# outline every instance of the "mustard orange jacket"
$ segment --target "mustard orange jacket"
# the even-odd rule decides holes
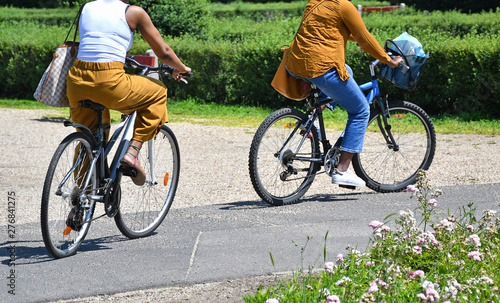
[[[360,15],[354,5],[347,0],[310,0],[306,6],[304,13],[305,18],[302,22],[294,39],[291,43],[287,59],[287,68],[293,73],[305,78],[314,78],[322,75],[335,66],[341,79],[345,81],[350,78],[345,65],[345,48],[348,40],[356,41],[361,48],[377,59],[384,63],[388,63],[390,58],[374,37],[368,31]],[[319,6],[313,7],[320,2]]]

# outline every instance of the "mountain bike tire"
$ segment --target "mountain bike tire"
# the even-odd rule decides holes
[[[314,125],[297,154],[296,148],[304,137],[304,132],[299,129],[285,147],[285,143],[297,124],[305,125],[308,118],[306,114],[294,109],[286,108],[276,111],[266,118],[259,127],[252,141],[249,156],[249,170],[251,181],[256,192],[267,203],[277,206],[294,203],[304,195],[310,187],[315,178],[315,174],[320,165],[314,162],[309,161],[305,159],[318,158],[320,154],[317,130]],[[297,159],[296,156],[300,156],[303,160]],[[296,172],[291,173],[292,169]]]
[[[418,170],[427,170],[432,163],[436,148],[436,135],[432,121],[423,109],[412,103],[405,101],[394,101],[389,103],[388,108],[389,114],[387,118],[393,135],[397,144],[397,148],[392,147],[384,138],[381,131],[383,114],[378,107],[371,110],[368,126],[364,139],[363,152],[359,154],[355,154],[352,160],[353,167],[357,175],[365,181],[368,187],[378,192],[396,192],[404,190],[407,186],[416,182]]]

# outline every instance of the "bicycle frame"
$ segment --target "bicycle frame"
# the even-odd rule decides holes
[[[106,143],[106,132],[109,128],[109,125],[102,125],[102,112],[97,112],[98,116],[98,125],[94,136],[90,130],[85,126],[73,123],[67,123],[66,126],[72,126],[79,129],[84,133],[92,135],[92,138],[95,143],[92,149],[94,156],[89,166],[89,172],[97,170],[99,186],[96,190],[101,190],[103,185],[102,182],[105,181],[104,190],[99,194],[98,192],[89,194],[82,192],[80,196],[81,206],[87,209],[90,207],[90,200],[104,203],[106,191],[111,183],[115,181],[117,177],[117,172],[120,165],[119,159],[122,159],[127,150],[133,134],[135,120],[137,113],[135,112],[130,115],[122,115],[122,120],[113,134],[110,140]],[[110,167],[110,174],[106,178],[106,160],[114,145],[121,134],[122,136],[121,140]],[[66,174],[58,188],[58,192],[69,177],[74,171],[81,161],[79,156],[71,170]],[[87,188],[91,182],[92,174],[88,174],[84,182],[83,188]],[[147,150],[150,154],[154,147],[153,142]],[[151,156],[149,161],[154,161]]]
[[[373,106],[378,106],[383,113],[383,122],[378,117],[378,125],[385,140],[389,147],[397,151],[399,148],[390,130],[391,126],[387,120],[387,107],[380,96],[379,84],[376,76],[375,67],[380,63],[379,59],[369,64],[371,76],[371,81],[359,85],[359,88],[364,92],[368,91],[365,95],[365,99],[370,106],[374,100],[378,101]],[[320,101],[319,96],[320,90],[313,84],[311,84],[311,91],[309,96],[313,99],[312,104],[308,102],[309,106],[313,109],[311,114],[308,119],[305,126],[305,134],[310,132],[314,121],[318,119],[322,145],[323,145],[323,154],[318,158],[305,159],[300,157],[294,157],[295,160],[305,160],[319,163],[323,163],[323,159],[326,154],[332,147],[328,140],[326,139],[326,135],[321,107],[333,101],[330,100]],[[297,124],[294,130],[283,146],[284,148],[300,127],[301,126]],[[334,147],[340,148],[344,133],[343,131],[342,133],[334,145]],[[297,154],[306,138],[306,135],[304,135],[295,152]],[[279,156],[283,148],[278,151],[277,155]]]
[[[136,111],[130,115],[122,115],[122,120],[113,134],[109,142],[106,142],[106,132],[111,126],[102,124],[102,111],[95,111],[98,115],[98,123],[97,130],[93,133],[87,126],[66,121],[64,126],[72,126],[78,129],[87,135],[92,143],[93,154],[94,156],[90,164],[89,171],[97,170],[99,186],[97,190],[105,189],[100,194],[96,193],[89,195],[83,192],[81,194],[82,207],[90,208],[89,199],[100,202],[106,202],[106,195],[112,183],[119,183],[117,171],[120,166],[120,162],[127,150],[132,139],[135,121],[137,115]],[[139,75],[147,76],[150,72],[158,72],[161,78],[164,73],[171,76],[175,68],[163,64],[158,67],[152,67],[147,65],[143,65],[134,60],[133,57],[126,57],[126,64],[141,68]],[[154,169],[154,139],[148,142],[148,157],[151,170],[151,180],[146,179],[146,183],[156,184]],[[106,160],[113,146],[122,132],[123,134],[119,145],[112,162],[109,168],[110,170],[109,176],[106,176]],[[63,179],[58,189],[62,188],[63,185],[77,166],[76,163],[67,175]],[[90,183],[92,174],[89,174],[86,178],[83,189],[87,187]],[[192,77],[193,73],[182,74],[187,77]],[[187,84],[186,79],[182,78],[180,80]]]

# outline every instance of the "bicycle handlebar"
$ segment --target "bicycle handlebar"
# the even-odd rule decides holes
[[[125,67],[129,68],[133,68],[137,69],[139,68],[143,69],[138,74],[145,76],[152,72],[156,72],[160,73],[165,74],[173,78],[173,73],[175,69],[172,67],[163,63],[157,67],[153,67],[148,65],[141,64],[135,60],[133,56],[127,56],[125,59]],[[184,77],[194,77],[194,72],[180,74]],[[181,77],[179,80],[187,84],[188,83],[186,79]]]
[[[373,78],[375,75],[375,68],[380,62],[381,61],[377,59],[371,63],[370,64],[370,71]],[[410,67],[406,64],[404,62],[400,62],[397,66],[402,67],[400,71],[404,74],[409,71]],[[388,52],[388,55],[392,58],[397,57],[394,55],[390,52]]]

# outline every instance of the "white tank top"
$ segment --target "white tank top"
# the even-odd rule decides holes
[[[98,0],[87,3],[84,7],[79,21],[80,43],[79,50],[77,58],[84,61],[93,62],[125,62],[125,58],[127,51],[131,48],[133,41],[133,33],[127,23],[125,15],[128,5],[119,0]]]

